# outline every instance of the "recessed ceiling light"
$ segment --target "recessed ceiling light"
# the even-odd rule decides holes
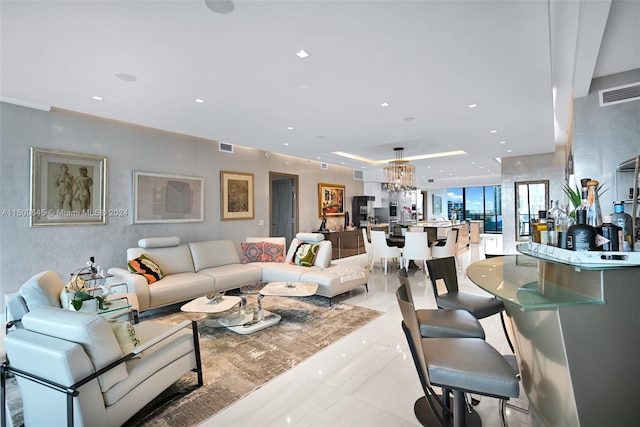
[[[102,101],[104,98],[101,96],[96,96],[98,95],[94,96],[91,98],[98,101]]]
[[[386,107],[390,106],[390,103],[386,102],[384,102],[380,104],[382,107]]]
[[[514,150],[511,149],[508,149],[507,152],[510,153]]]
[[[406,117],[401,120],[408,121],[414,121],[415,119],[415,117],[414,117],[408,116],[410,117]]]
[[[498,142],[501,144],[506,144],[506,141],[503,140],[503,141]]]
[[[494,129],[489,132],[493,134],[498,132],[498,130],[496,129]]]
[[[315,157],[318,159],[321,159],[321,157],[319,156]]]
[[[470,108],[474,108],[478,107],[478,104],[469,104],[468,108],[469,107]]]
[[[310,56],[310,53],[307,52],[303,49],[302,49],[295,54],[295,55],[299,57],[300,59],[304,59]]]
[[[137,77],[133,75],[125,73],[116,73],[114,76],[119,79],[123,81],[132,82],[137,81]]]
[[[204,2],[207,7],[214,12],[222,14],[226,14],[232,12],[234,9],[234,5],[232,1],[228,0],[205,0]]]
[[[292,131],[290,130],[294,130],[294,127],[289,126],[288,128],[287,126],[287,130]]]
[[[200,104],[207,102],[205,100],[200,98],[196,98],[194,101],[197,103],[201,103]]]
[[[282,145],[286,146],[289,146],[289,143],[285,143]]]
[[[472,160],[471,164],[475,164],[477,162],[473,161]]]

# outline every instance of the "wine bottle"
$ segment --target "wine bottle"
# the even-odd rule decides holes
[[[587,211],[583,209],[576,210],[577,223],[568,228],[567,243],[568,249],[575,251],[585,251],[594,250],[596,247],[596,229],[586,224],[586,217]]]

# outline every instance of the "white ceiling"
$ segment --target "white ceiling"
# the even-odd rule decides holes
[[[565,143],[571,93],[586,96],[592,78],[640,68],[640,1],[617,0],[445,1],[235,1],[231,14],[213,13],[201,0],[73,1],[1,1],[1,100],[29,106],[55,107],[293,156],[370,171],[379,168],[331,154],[338,150],[374,160],[393,159],[393,147],[405,147],[404,157],[463,149],[464,156],[415,161],[420,187],[500,183],[500,165],[494,158],[553,152],[556,144]],[[131,83],[114,77],[118,72],[133,75],[138,79]],[[312,55],[303,61],[294,55],[302,48]],[[105,97],[101,102],[92,99],[93,95]]]

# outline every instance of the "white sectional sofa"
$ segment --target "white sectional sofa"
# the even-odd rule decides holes
[[[210,292],[234,289],[246,284],[261,281],[305,281],[318,283],[317,294],[330,298],[362,285],[367,286],[369,275],[369,269],[359,264],[361,257],[351,262],[347,259],[340,260],[340,264],[331,263],[331,242],[325,240],[321,233],[298,233],[291,243],[283,262],[255,262],[243,263],[234,242],[230,240],[214,240],[181,244],[179,237],[168,237],[141,239],[138,247],[127,249],[127,260],[132,260],[144,254],[160,266],[164,274],[163,278],[150,285],[144,276],[132,272],[124,268],[113,267],[107,271],[114,276],[108,279],[110,283],[127,283],[128,292],[134,292],[138,296],[139,310],[143,311],[193,299]],[[320,246],[312,267],[307,267],[291,264],[298,246],[302,242],[316,243]],[[247,242],[268,242],[285,246],[285,238],[256,238],[246,238]]]

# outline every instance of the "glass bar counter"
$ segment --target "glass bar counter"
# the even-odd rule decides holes
[[[576,264],[528,251],[528,245],[518,245],[519,254],[485,259],[472,264],[467,268],[467,275],[472,282],[504,302],[509,320],[524,389],[530,403],[532,426],[636,426],[640,417],[635,409],[640,397],[640,266],[628,265],[588,265]]]

